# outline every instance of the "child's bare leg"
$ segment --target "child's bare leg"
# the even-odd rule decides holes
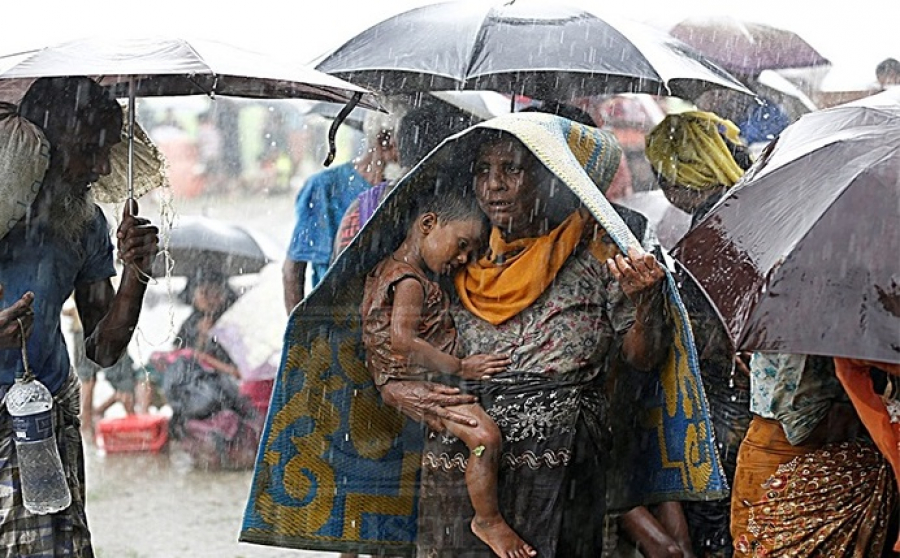
[[[462,405],[452,410],[474,417],[479,426],[471,427],[444,420],[445,428],[464,442],[469,450],[469,455],[466,473],[466,483],[475,514],[471,526],[473,533],[490,547],[496,555],[502,558],[529,558],[536,555],[536,551],[528,544],[507,524],[499,510],[497,480],[502,440],[499,428],[480,405]]]

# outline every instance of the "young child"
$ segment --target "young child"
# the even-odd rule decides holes
[[[377,265],[367,276],[361,312],[363,319],[363,339],[367,354],[367,366],[379,386],[388,381],[448,375],[467,380],[481,380],[506,369],[510,362],[508,356],[479,354],[461,358],[455,357],[457,337],[455,326],[449,312],[449,298],[437,281],[439,276],[450,275],[468,262],[479,246],[485,231],[485,217],[472,196],[465,196],[461,187],[458,192],[446,192],[421,204],[401,246]],[[496,424],[479,404],[456,406],[453,411],[475,419],[478,426],[472,427],[442,419],[443,427],[466,444],[470,452],[466,473],[466,483],[475,513],[471,526],[473,532],[499,556],[505,558],[529,558],[537,552],[518,536],[498,511],[497,478],[502,439]]]

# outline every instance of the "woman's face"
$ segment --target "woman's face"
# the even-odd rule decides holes
[[[537,162],[529,151],[518,140],[501,140],[496,142],[484,144],[479,150],[474,166],[475,191],[479,205],[488,217],[492,225],[516,237],[536,227],[534,215],[537,203],[537,187],[532,169]]]
[[[193,306],[200,312],[206,314],[213,314],[220,310],[224,305],[226,301],[226,292],[222,285],[214,283],[202,283],[195,288],[193,299]]]

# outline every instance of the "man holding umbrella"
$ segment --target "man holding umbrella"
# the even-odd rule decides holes
[[[118,254],[125,267],[117,293],[109,278],[116,274],[107,220],[91,196],[91,184],[111,172],[110,149],[120,141],[123,121],[121,107],[104,88],[86,77],[39,78],[26,92],[17,115],[40,128],[49,143],[49,164],[25,218],[16,222],[0,240],[0,390],[5,391],[14,381],[15,372],[23,366],[22,345],[25,336],[28,362],[35,375],[54,395],[53,411],[57,442],[72,495],[72,504],[60,513],[34,516],[22,506],[10,416],[4,411],[0,416],[0,480],[10,490],[0,491],[0,548],[6,549],[4,556],[93,556],[84,507],[84,468],[82,443],[79,427],[79,382],[71,368],[59,321],[63,303],[74,292],[77,309],[84,323],[86,355],[102,367],[113,365],[126,349],[138,320],[150,268],[158,246],[158,228],[136,215],[137,203],[129,200],[116,233]],[[16,194],[8,191],[15,177],[3,176],[4,196]]]

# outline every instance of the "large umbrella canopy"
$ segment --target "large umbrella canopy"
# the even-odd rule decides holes
[[[454,1],[431,5],[404,12],[375,25],[357,35],[318,62],[317,68],[357,84],[389,93],[469,89],[488,90],[562,100],[601,93],[636,92],[693,97],[713,86],[749,92],[733,77],[687,45],[662,32],[637,23],[604,18],[580,8],[542,0],[526,0],[507,3]]]
[[[763,24],[744,21],[730,17],[685,19],[670,30],[671,35],[690,45],[730,72],[745,75],[758,75],[760,71],[830,65],[829,61],[795,32]]]
[[[124,38],[103,36],[74,40],[28,52],[0,56],[0,99],[19,98],[34,80],[41,77],[86,76],[114,89],[119,96],[127,96],[132,101],[138,96],[226,95],[253,98],[305,99],[348,103],[347,113],[357,104],[370,108],[381,109],[371,92],[298,63],[242,49],[225,43],[195,39],[161,37],[143,38]],[[326,165],[333,159],[335,151],[334,136],[345,115],[343,112],[329,131],[329,154]],[[134,103],[130,102],[129,127],[130,151],[133,144]],[[129,178],[128,197],[133,197],[134,191]],[[127,172],[130,177],[134,171],[130,165]]]
[[[257,273],[268,263],[278,260],[280,251],[267,238],[244,227],[207,217],[199,216],[180,216],[163,242],[164,251],[159,254],[154,264],[154,276],[170,275],[194,277],[198,272],[208,271],[217,272],[229,276],[247,273]]]
[[[195,39],[159,37],[140,38],[91,37],[63,43],[28,52],[0,56],[0,93],[0,98],[17,99],[35,78],[82,75],[91,77],[104,85],[117,87],[121,96],[127,96],[129,83],[134,80],[134,94],[139,96],[227,95],[254,98],[297,98],[346,103],[357,93],[363,94],[361,106],[379,108],[378,102],[364,89],[295,62],[246,50],[220,42]]]
[[[738,349],[853,357],[900,363],[900,226],[900,95],[885,95],[805,115],[786,129],[761,159],[713,210],[679,242],[673,252],[703,288],[717,308]]]

